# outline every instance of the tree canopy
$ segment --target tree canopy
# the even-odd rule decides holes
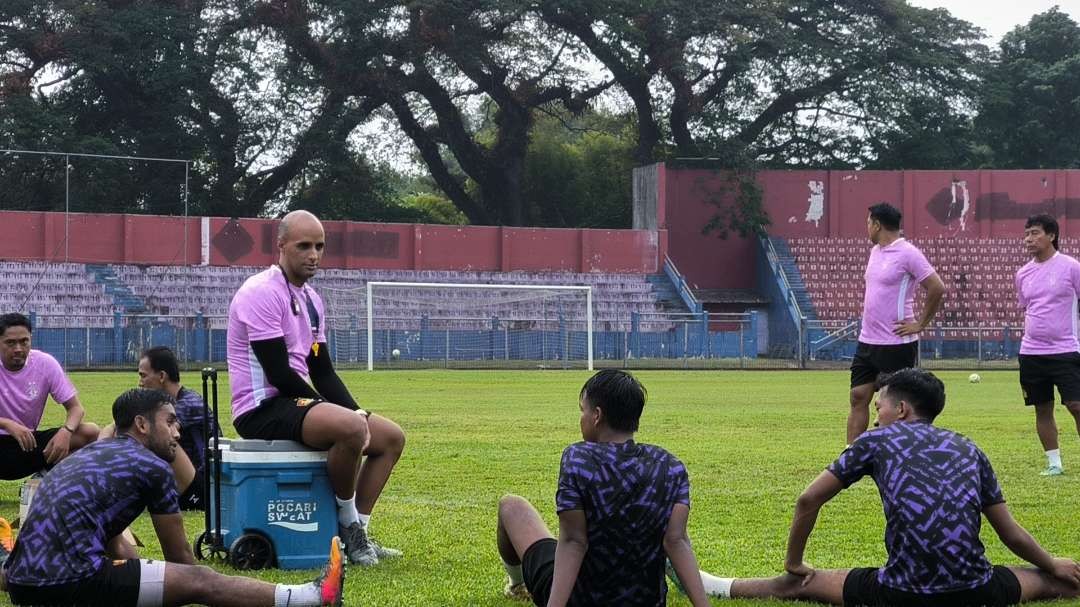
[[[354,2],[350,0],[53,0],[8,0],[0,4],[0,147],[191,159],[190,212],[232,216],[269,215],[304,206],[334,217],[372,220],[469,222],[480,224],[629,227],[631,169],[637,165],[683,157],[711,157],[730,167],[929,168],[1080,166],[1080,140],[1060,135],[1080,128],[1080,27],[1065,14],[1053,9],[1007,35],[995,53],[981,44],[982,31],[944,11],[915,8],[903,0],[746,0],[736,3],[701,0],[433,0]],[[54,209],[63,204],[64,178],[71,178],[74,210],[181,213],[183,166],[80,160],[69,170],[57,159],[0,158],[0,202],[5,208]],[[389,165],[373,155],[372,138],[408,142],[409,156]]]

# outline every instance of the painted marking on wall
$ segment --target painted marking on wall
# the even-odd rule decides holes
[[[823,217],[825,200],[824,189],[824,182],[820,181],[810,180],[808,184],[810,195],[808,199],[809,205],[805,219],[806,222],[813,222],[815,227],[819,227],[819,220]]]

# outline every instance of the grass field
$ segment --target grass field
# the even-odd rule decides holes
[[[369,373],[348,371],[343,378],[362,404],[397,421],[409,435],[406,451],[375,512],[372,529],[380,542],[405,550],[405,557],[369,570],[350,569],[345,605],[411,606],[444,605],[512,606],[500,596],[504,577],[494,545],[495,506],[500,496],[511,491],[531,500],[555,529],[554,493],[561,450],[579,438],[577,396],[587,372],[410,371]],[[774,575],[781,570],[788,526],[797,494],[843,449],[847,375],[836,371],[716,372],[636,372],[651,394],[637,440],[665,446],[689,467],[692,490],[690,531],[700,563],[711,572],[734,577]],[[1033,414],[1021,405],[1015,372],[985,372],[981,384],[968,384],[966,372],[942,372],[949,400],[937,424],[969,435],[990,456],[1014,515],[1051,553],[1080,559],[1080,446],[1070,416],[1061,408],[1058,415],[1067,475],[1049,480],[1038,475],[1045,462],[1034,431]],[[879,565],[885,558],[880,500],[872,481],[866,478],[825,507],[808,549],[807,561],[821,568]],[[107,423],[113,397],[136,380],[132,373],[73,373],[91,421]],[[11,519],[17,514],[19,482],[0,483],[0,514]],[[985,524],[982,537],[994,563],[1019,564]],[[147,515],[135,524],[136,533],[148,542],[144,554],[161,556]],[[267,571],[258,576],[266,580],[296,582],[314,573]],[[187,524],[191,539],[203,528],[201,514],[188,514]],[[59,424],[61,407],[50,405],[45,424]],[[781,602],[729,601],[733,605],[785,605]],[[690,605],[672,592],[671,606]],[[187,374],[193,388],[198,376]]]

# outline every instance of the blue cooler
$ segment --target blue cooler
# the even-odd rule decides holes
[[[326,468],[326,452],[314,450],[294,441],[222,440],[220,490],[221,546],[228,551],[228,561],[238,569],[258,569],[275,566],[285,569],[321,568],[326,562],[331,539],[337,534],[336,504]],[[210,491],[211,520],[217,511],[214,500],[216,487]]]

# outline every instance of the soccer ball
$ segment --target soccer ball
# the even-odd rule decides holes
[[[980,375],[976,373],[973,373],[969,375],[969,382],[974,384],[975,383],[980,383],[981,379]]]
[[[391,352],[391,357],[396,360],[400,358],[400,350],[396,348],[394,348]]]

